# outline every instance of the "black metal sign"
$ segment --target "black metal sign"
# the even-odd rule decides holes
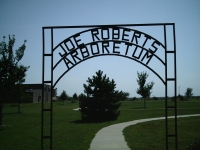
[[[176,86],[176,60],[175,23],[161,23],[159,24],[135,24],[113,25],[101,25],[79,26],[65,26],[43,27],[43,74],[42,76],[43,84],[50,84],[52,88],[51,91],[53,91],[53,89],[59,81],[67,72],[80,63],[88,59],[95,57],[111,55],[114,56],[120,56],[126,58],[131,59],[141,64],[146,67],[154,73],[163,83],[165,87],[165,94],[166,138],[166,149],[168,149],[169,142],[168,138],[174,137],[174,145],[177,150],[177,123]],[[45,108],[44,103],[45,101],[43,97],[42,102],[42,116],[41,149],[45,148],[44,147],[44,139],[50,139],[50,149],[52,149],[52,100],[50,103],[50,107]],[[57,43],[54,47],[54,32],[61,29],[83,29],[81,32],[76,33],[64,38],[61,42]],[[134,29],[137,27],[153,27],[151,26],[161,28],[163,32],[162,41],[140,30]],[[175,98],[174,103],[169,105],[168,92],[168,84],[172,83],[173,85]],[[62,62],[66,66],[60,76],[55,79],[54,73],[56,69]],[[49,112],[50,117],[49,124],[49,131],[48,135],[44,135],[47,133],[44,131],[45,125],[45,112]],[[170,110],[172,110],[174,115],[173,128],[169,130],[168,119]],[[50,79],[46,80],[45,77],[45,69],[48,65],[50,69]],[[50,39],[49,43],[45,43],[45,33],[46,29],[50,31],[49,37]],[[160,64],[160,68],[164,68],[162,73],[156,70],[154,63]],[[168,60],[169,54],[173,65],[171,69]],[[51,63],[45,64],[45,59],[50,57]],[[45,46],[46,44],[50,44],[49,49],[48,53]],[[170,37],[170,44],[173,45],[168,48],[168,40]],[[59,55],[59,57],[55,62],[54,59],[55,55]],[[167,34],[169,26],[172,29],[169,31],[173,33]],[[169,70],[172,75],[169,77]],[[51,97],[53,96],[51,93]],[[171,37],[167,36],[170,35]]]

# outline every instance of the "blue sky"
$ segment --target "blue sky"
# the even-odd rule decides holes
[[[22,65],[31,66],[27,73],[26,83],[42,83],[42,27],[47,26],[62,26],[85,25],[121,24],[163,23],[175,23],[176,31],[177,66],[177,94],[179,94],[179,86],[180,88],[180,94],[184,94],[187,87],[193,88],[194,95],[200,95],[200,65],[199,60],[200,48],[199,44],[200,28],[200,0],[194,0],[190,1],[182,0],[171,0],[167,1],[161,0],[141,0],[103,0],[99,1],[89,0],[81,1],[65,0],[51,1],[37,0],[31,1],[21,0],[17,1],[13,0],[1,0],[0,5],[0,18],[1,22],[0,29],[0,39],[2,40],[4,35],[6,36],[14,34],[16,38],[15,49],[19,47],[26,38],[27,41],[25,55],[21,62]],[[78,94],[83,93],[83,83],[86,83],[87,78],[93,76],[97,70],[102,70],[110,79],[114,79],[117,85],[116,89],[129,92],[131,97],[135,96],[138,97],[140,96],[135,92],[138,87],[136,80],[137,76],[137,72],[147,71],[149,73],[148,82],[155,81],[152,96],[164,96],[164,86],[158,77],[145,67],[135,61],[121,57],[107,56],[103,56],[101,57],[97,57],[84,61],[69,71],[60,81],[56,86],[58,90],[58,96],[64,89],[71,97],[75,92]],[[138,28],[139,31],[148,32],[153,36],[160,38],[160,34],[159,29],[153,28],[150,29]],[[57,41],[60,42],[69,36],[71,32],[75,33],[80,31],[80,29],[67,32],[60,32]],[[66,69],[66,66],[62,66],[56,73],[58,74]],[[173,95],[173,90],[169,89],[169,96]],[[157,68],[160,69],[158,64]]]

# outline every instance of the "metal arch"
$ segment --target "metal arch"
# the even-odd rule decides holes
[[[137,59],[131,58],[125,55],[126,56],[119,54],[113,54],[107,53],[109,54],[95,54],[94,56],[90,57],[84,59],[79,61],[80,62],[76,62],[76,63],[73,67],[82,62],[90,58],[101,56],[109,55],[113,55],[120,56],[132,59],[133,60],[135,60],[139,62]],[[68,53],[62,56],[58,62],[53,66],[53,70],[59,65],[62,60],[63,62],[63,58],[64,60],[66,56],[73,53],[74,52],[80,48],[77,48],[75,49],[72,51],[71,51]],[[164,61],[160,59],[156,54],[152,53],[150,54],[152,55],[158,59],[164,66],[167,65],[163,62]],[[148,51],[147,49],[142,47],[138,45],[132,44],[133,45],[134,45],[142,49],[143,51],[144,49],[147,53]],[[105,42],[103,41],[99,41],[97,42],[93,42],[85,44],[84,45],[86,46],[91,44],[94,43]],[[108,40],[106,41],[111,42],[115,41],[113,42],[117,42],[119,41],[112,40]],[[162,80],[159,76],[158,76],[162,81],[165,85],[163,78]],[[147,67],[149,67],[145,64],[143,63],[140,64],[142,64]],[[56,85],[55,83],[54,86]],[[122,42],[121,40],[120,42]]]
[[[95,57],[106,56],[118,56],[127,58],[135,61],[141,64],[146,67],[150,70],[161,80],[164,85],[166,85],[166,83],[162,78],[161,76],[148,66],[147,66],[141,62],[135,59],[132,59],[128,57],[122,55],[110,54],[107,54],[103,55],[93,56],[77,63],[69,69],[64,72],[56,81],[53,85],[53,89],[54,88],[61,78],[69,71],[77,65],[82,62]]]
[[[95,25],[73,26],[62,26],[44,27],[42,28],[43,54],[42,80],[43,88],[45,84],[50,84],[51,88],[51,91],[53,91],[53,89],[59,80],[70,70],[78,64],[88,59],[100,56],[106,56],[110,55],[115,56],[120,56],[134,60],[139,63],[146,67],[150,70],[156,75],[158,76],[165,86],[165,116],[166,138],[166,149],[168,149],[170,144],[168,139],[174,137],[174,145],[175,149],[178,149],[177,136],[177,101],[176,97],[177,93],[176,89],[177,85],[176,62],[176,51],[175,28],[175,24],[173,23],[155,23],[151,24],[129,24],[107,25]],[[127,28],[124,27],[135,27],[137,26],[159,26],[163,27],[164,40],[164,44],[160,43],[159,41],[147,34],[143,32],[136,30],[134,30],[150,37],[156,41],[158,41],[164,49],[164,56],[165,54],[164,60],[160,59],[160,57],[156,55],[157,54],[151,52],[151,57],[155,57],[156,58],[164,65],[165,69],[165,79],[164,79],[155,71],[150,67],[147,65],[149,61],[146,64],[136,59],[128,57],[128,56],[116,54],[101,54],[95,55],[91,57],[85,58],[82,60],[76,63],[62,74],[54,84],[53,81],[53,72],[56,67],[63,59],[63,58],[67,56],[67,54],[63,55],[57,64],[53,66],[53,53],[59,45],[61,45],[66,39],[61,42],[55,47],[53,45],[53,41],[54,37],[53,33],[53,29],[87,28],[92,28],[75,34],[70,37],[72,37],[76,35],[79,35],[84,32],[96,29],[105,29],[107,28],[112,29],[116,28],[133,30],[133,29]],[[41,149],[44,149],[45,143],[44,145],[44,140],[48,140],[48,149],[52,149],[52,99],[50,102],[50,106],[45,108],[44,104],[45,100],[44,99],[44,87],[42,90],[42,105],[41,128]],[[168,50],[167,45],[167,31],[166,27],[168,26],[172,26],[173,28],[173,42],[174,46],[173,50]],[[174,97],[175,95],[174,105],[169,106],[167,97],[168,95],[168,83],[173,81],[174,85]],[[168,54],[173,54],[174,58],[174,76],[170,78],[168,76],[168,67],[167,62]],[[43,31],[47,30],[47,29],[51,31],[51,52],[46,54],[45,49],[45,32]],[[51,75],[50,80],[46,80],[45,77],[45,58],[50,58],[51,60],[51,64],[49,64],[51,69]],[[169,113],[168,115],[169,110],[173,110],[174,112],[174,132],[170,134],[169,127],[169,121],[168,123],[169,117],[168,119]],[[46,124],[44,123],[45,117],[44,113],[49,111],[50,116],[47,124],[49,124],[48,129],[49,127],[49,134],[46,134],[44,130]],[[148,53],[144,55],[145,58],[145,55],[148,59],[150,57],[148,51],[150,51],[141,46],[136,44],[137,45],[134,46],[139,47],[147,52]],[[114,40],[107,40],[105,41],[112,42],[122,42],[124,41]],[[72,53],[80,48],[81,47],[77,47],[77,48],[70,52],[68,54],[72,54]],[[104,42],[102,41],[95,41],[96,43],[100,42]],[[51,92],[51,96],[52,97],[53,96],[53,92]],[[90,43],[88,44],[94,43],[94,41]]]
[[[75,65],[74,65],[63,73],[56,81],[53,85],[54,88],[59,81],[67,72],[80,63],[88,59],[101,56],[105,56],[109,55],[112,56],[110,55],[115,56],[119,56],[131,59],[132,60],[134,60],[139,63],[146,67],[150,70],[156,75],[158,76],[158,78],[163,82],[164,86],[166,83],[162,77],[155,72],[157,71],[155,71],[150,67],[148,66],[144,63],[143,63],[137,59],[129,57],[125,55],[108,53],[109,54],[98,54],[90,57],[84,58],[86,59],[80,60],[81,61],[75,63]],[[67,54],[62,56],[61,59],[53,66],[53,70],[60,64],[67,55],[71,54],[78,49],[80,48],[77,48],[71,51]],[[151,57],[156,57],[165,67],[166,65],[156,54],[152,53],[153,56]],[[97,42],[93,42],[85,44],[86,46],[92,44],[90,43],[95,43],[102,42],[104,41],[99,41]],[[146,51],[147,52],[149,51],[143,47],[137,45],[137,47],[138,47]],[[116,40],[108,40],[108,42],[111,42]],[[58,47],[57,45],[56,48],[54,50]],[[135,45],[134,43],[133,45]],[[59,44],[60,46],[60,43]]]
[[[150,55],[155,57],[164,65],[166,64],[154,53],[153,53],[149,50],[148,50],[144,47],[148,39],[152,39],[164,49],[165,49],[164,45],[156,39],[145,33],[134,29],[132,29],[121,27],[116,26],[112,28],[112,38],[114,38],[114,34],[114,30],[120,31],[120,29],[123,29],[125,31],[134,31],[132,42],[129,42],[121,40],[115,38],[117,40],[106,40],[107,43],[114,42],[123,43],[128,46],[128,47],[133,45],[137,47],[137,48],[141,48],[141,49],[146,51],[146,55],[150,53]],[[66,46],[66,43],[70,41],[71,43],[71,38],[75,37],[80,36],[80,34],[86,33],[90,31],[97,31],[100,29],[105,30],[111,28],[106,26],[107,27],[99,28],[94,28],[82,31],[71,36],[65,39],[58,44],[57,45],[53,50],[54,52],[57,48],[61,47],[65,53],[66,54],[63,54],[58,62],[54,65],[53,70],[59,65],[61,61],[62,61],[69,55],[71,55],[78,50],[82,48],[81,47],[85,48],[90,45],[94,45],[96,44],[105,42],[105,40],[100,40],[96,41],[95,42],[93,38],[93,42],[88,43],[84,43],[84,45],[80,45],[67,52],[67,49],[62,46],[62,44]],[[90,58],[107,55],[114,55],[126,57],[136,61],[140,63],[141,62],[136,59],[137,58],[131,57],[131,58],[127,56],[127,51],[125,55],[119,54],[113,54],[109,52],[105,54],[102,54],[98,52],[98,53],[93,56],[88,56],[88,57],[83,59],[78,62],[75,61],[74,56],[73,58],[75,62],[75,65],[74,65],[63,73],[54,84],[53,87],[55,87],[55,86],[60,79],[71,69],[78,64]],[[135,33],[140,33],[140,37],[142,33],[146,38],[146,39],[141,47],[141,45],[138,45],[137,36],[135,37],[136,39],[136,43],[133,43]],[[165,84],[164,80],[152,69],[150,69],[151,71],[159,77],[161,81]],[[140,64],[142,64],[148,68],[151,68],[147,66],[148,63],[146,63],[146,65],[143,63]],[[98,49],[99,51],[99,46]],[[72,46],[74,47],[74,45]]]

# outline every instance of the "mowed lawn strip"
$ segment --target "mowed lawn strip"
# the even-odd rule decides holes
[[[98,131],[104,127],[114,124],[129,121],[140,119],[148,118],[161,117],[165,115],[164,100],[152,101],[153,100],[147,101],[147,108],[143,109],[143,101],[123,101],[120,109],[121,113],[118,120],[105,122],[82,122],[79,111],[72,110],[79,107],[78,102],[74,103],[70,103],[54,102],[53,105],[53,149],[69,149],[78,150],[82,149],[85,150],[89,149],[90,144],[95,135]],[[3,124],[9,127],[0,127],[0,149],[17,149],[15,150],[27,149],[31,150],[40,149],[41,139],[41,103],[35,104],[21,104],[21,113],[17,113],[17,106],[13,106],[10,104],[6,104],[3,109]],[[178,113],[181,115],[200,113],[199,107],[200,103],[193,104],[185,102],[178,102],[178,106],[182,109],[178,109]],[[48,148],[48,141],[45,141],[46,144]],[[48,119],[49,114],[45,114]],[[162,132],[165,133],[165,131]]]

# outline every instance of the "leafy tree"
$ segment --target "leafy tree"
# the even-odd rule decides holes
[[[63,100],[63,104],[64,102],[68,97],[66,93],[67,92],[63,90],[63,91],[59,97],[62,102]]]
[[[79,102],[81,114],[81,116],[83,120],[87,119],[92,120],[109,120],[116,119],[120,115],[120,111],[117,109],[119,108],[121,104],[119,101],[120,96],[120,92],[116,90],[115,91],[116,85],[114,79],[110,80],[106,75],[103,75],[103,71],[98,70],[100,71],[96,72],[96,76],[94,76],[86,81],[89,84],[84,84],[84,93],[86,94],[81,94],[79,97]]]
[[[136,90],[137,94],[138,94],[142,96],[144,100],[144,108],[146,108],[146,103],[145,99],[150,97],[151,93],[152,93],[151,91],[153,87],[154,83],[153,81],[148,83],[145,85],[147,77],[150,76],[146,73],[148,72],[140,72],[142,73],[137,72],[138,78],[137,80],[136,78],[137,84],[138,82],[139,88]]]
[[[77,94],[75,92],[73,95],[73,99],[77,100],[78,98]]]
[[[185,94],[185,95],[189,101],[190,97],[193,95],[192,91],[194,90],[191,88],[187,88]]]
[[[18,102],[19,109],[20,107],[20,101],[22,98],[24,94],[24,90],[22,87],[22,83],[25,82],[26,71],[28,70],[29,66],[28,67],[24,66],[19,63],[20,61],[23,57],[26,47],[25,45],[26,41],[25,39],[24,43],[16,50],[14,55],[13,49],[15,41],[15,37],[13,34],[12,38],[9,34],[8,44],[6,44],[4,35],[3,40],[0,44],[0,86],[0,126],[2,123],[2,111],[3,107],[6,102]]]

